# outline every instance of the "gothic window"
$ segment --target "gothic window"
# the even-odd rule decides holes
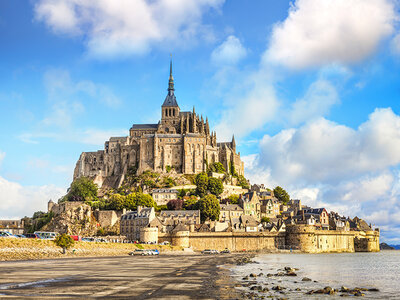
[[[173,109],[173,116],[175,116],[175,109]]]

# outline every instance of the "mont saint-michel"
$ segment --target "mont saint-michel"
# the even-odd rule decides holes
[[[311,253],[350,252],[370,252],[379,251],[379,230],[358,217],[344,216],[325,207],[310,207],[300,199],[292,199],[285,189],[279,186],[267,187],[262,184],[252,183],[245,177],[245,170],[234,137],[228,142],[217,142],[217,132],[210,130],[209,119],[199,115],[194,111],[181,111],[176,96],[171,60],[169,71],[168,90],[160,110],[161,120],[155,124],[133,124],[127,137],[111,137],[105,144],[104,150],[93,152],[83,152],[76,164],[73,181],[66,195],[55,201],[49,200],[47,213],[39,212],[14,224],[3,220],[3,225],[23,233],[51,235],[65,234],[72,235],[80,239],[118,241],[125,243],[166,244],[198,251],[209,249],[232,251],[279,251],[292,250]]]
[[[172,62],[171,60],[168,88],[168,93],[161,107],[161,120],[155,124],[133,124],[129,131],[129,137],[111,137],[109,141],[105,142],[105,149],[95,152],[82,152],[74,172],[74,178],[85,176],[92,178],[100,187],[110,187],[115,188],[121,185],[129,168],[136,168],[139,175],[148,169],[157,172],[165,172],[169,168],[173,168],[177,173],[188,174],[196,174],[207,171],[207,163],[221,162],[226,171],[233,168],[239,175],[244,175],[244,165],[240,158],[240,153],[236,153],[236,144],[233,136],[230,142],[217,143],[217,135],[215,131],[210,131],[208,119],[198,115],[193,106],[193,111],[181,111],[174,93],[174,80],[172,72]]]

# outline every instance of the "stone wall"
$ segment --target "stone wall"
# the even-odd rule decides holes
[[[213,249],[222,250],[227,248],[232,251],[241,251],[246,250],[250,251],[259,250],[273,250],[284,247],[285,239],[284,234],[278,233],[252,233],[230,232],[212,232],[208,233],[194,232],[190,234],[190,239],[189,243],[192,248],[199,251],[206,249]]]
[[[122,215],[122,211],[106,210],[103,211],[97,210],[95,212],[94,210],[94,215],[101,227],[105,228],[106,227],[111,227],[115,225]]]
[[[170,234],[158,234],[158,243],[167,241],[174,245],[179,246],[190,247],[197,251],[201,251],[205,249],[213,249],[222,250],[227,248],[232,251],[241,251],[245,250],[250,251],[266,250],[289,249],[298,250],[308,253],[351,252],[372,252],[379,251],[379,231],[373,231],[368,232],[350,231],[316,230],[315,227],[306,225],[288,225],[285,232],[270,233],[264,232],[256,232],[252,233],[248,232],[186,232]]]
[[[337,252],[366,252],[379,251],[379,231],[369,231],[366,233],[358,231],[346,231],[324,230],[316,230],[315,226],[303,225],[288,225],[286,228],[286,247],[288,248],[297,249],[303,252],[312,253]]]

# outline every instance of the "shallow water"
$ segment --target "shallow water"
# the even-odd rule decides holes
[[[270,289],[274,286],[279,285],[285,288],[285,296],[273,291],[260,294],[266,296],[280,296],[291,299],[307,298],[312,299],[343,299],[338,292],[337,296],[305,295],[306,291],[324,288],[326,286],[330,286],[337,289],[343,286],[350,288],[360,287],[373,288],[378,288],[380,292],[364,292],[367,299],[400,299],[400,251],[382,251],[377,253],[300,254],[296,253],[280,254],[264,254],[256,256],[253,260],[256,264],[249,264],[241,266],[237,266],[232,269],[233,276],[240,282],[244,282],[243,277],[252,273],[261,273],[265,274],[256,278],[258,285],[262,285]],[[297,277],[280,276],[266,277],[268,273],[277,273],[278,269],[282,269],[286,266],[294,268],[298,268]],[[308,277],[312,279],[312,282],[301,282],[302,277]],[[295,291],[293,290],[300,287],[301,291]],[[244,290],[248,288],[238,288]]]

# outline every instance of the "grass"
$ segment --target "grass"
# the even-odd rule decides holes
[[[136,249],[153,249],[157,248],[161,251],[181,251],[182,247],[175,247],[159,245],[136,244],[120,243],[83,242],[75,242],[74,246],[69,250],[67,255],[62,255],[62,249],[56,246],[54,242],[50,240],[31,239],[0,238],[0,261],[28,259],[34,259],[81,256],[115,256],[126,255],[130,252]]]

